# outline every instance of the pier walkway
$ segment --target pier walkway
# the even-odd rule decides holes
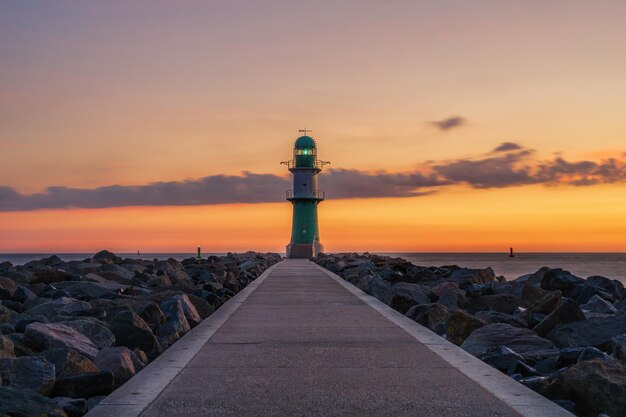
[[[332,274],[307,260],[285,260],[267,271],[123,386],[101,402],[86,416],[101,417],[300,416],[382,416],[467,417],[572,416],[564,410],[514,381]]]

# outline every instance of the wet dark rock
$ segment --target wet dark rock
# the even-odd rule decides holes
[[[580,284],[584,283],[583,279],[574,275],[567,271],[558,268],[545,272],[541,281],[541,288],[546,290],[553,291],[559,290],[564,291],[569,290]]]
[[[528,282],[525,282],[521,288],[520,295],[520,301],[523,306],[527,307],[537,301],[540,300],[548,294],[551,293],[550,292]]]
[[[445,333],[449,341],[457,345],[461,345],[471,333],[484,326],[486,323],[461,310],[456,310],[451,313],[445,323]]]
[[[15,387],[5,386],[0,386],[0,415],[4,416],[17,417],[45,416],[48,417],[67,417],[67,414],[53,401],[46,397],[29,390],[23,390]]]
[[[82,417],[87,411],[87,401],[84,399],[75,399],[64,397],[57,397],[52,399],[53,402],[61,408],[66,413],[68,417]]]
[[[172,300],[176,300],[180,301],[185,317],[190,325],[193,327],[203,321],[194,305],[190,300],[189,296],[185,294],[178,294],[174,296],[173,295]]]
[[[26,328],[24,334],[24,342],[28,345],[36,349],[70,348],[91,359],[95,358],[98,352],[98,348],[93,344],[91,340],[71,327],[58,323],[52,323],[48,324],[42,323],[31,323]]]
[[[413,305],[430,303],[429,290],[428,288],[417,284],[405,283],[401,282],[393,285],[387,292],[385,295],[384,302],[396,310],[403,314],[405,314]]]
[[[140,317],[145,321],[152,331],[156,331],[156,329],[166,321],[165,316],[158,305],[154,302],[150,302],[143,307],[139,313]]]
[[[131,311],[121,311],[111,318],[110,324],[110,328],[116,338],[116,344],[119,346],[125,346],[131,349],[138,348],[145,351],[149,356],[155,356],[159,351],[159,343],[149,327],[141,317]]]
[[[573,299],[564,299],[560,305],[551,313],[547,316],[532,329],[540,336],[545,337],[557,324],[568,323],[585,320],[586,318],[579,305]]]
[[[73,376],[79,375],[84,373],[97,372],[99,371],[98,367],[90,359],[74,350],[66,348],[57,348],[44,351],[41,354],[44,358],[54,365],[56,377]]]
[[[448,278],[448,280],[456,282],[461,288],[473,284],[484,284],[498,280],[492,268],[489,267],[484,269],[478,269],[460,268],[453,271]]]
[[[114,390],[114,379],[112,371],[100,371],[95,372],[57,378],[52,394],[56,396],[74,398],[87,398],[99,395],[108,395]]]
[[[551,340],[559,347],[596,347],[602,350],[609,350],[611,345],[611,340],[618,335],[623,334],[626,328],[626,312],[622,312],[608,317],[595,318],[591,318],[587,320],[557,325],[546,337]]]
[[[443,292],[437,301],[438,303],[443,305],[451,309],[457,309],[464,305],[467,299],[465,295],[465,291],[461,289],[448,289]]]
[[[21,303],[24,303],[25,301],[35,299],[37,296],[34,292],[27,287],[22,285],[17,285],[16,289],[13,295],[12,299]]]
[[[610,361],[598,359],[586,361],[582,361],[566,369],[562,372],[558,372],[550,378],[548,383],[541,393],[551,399],[568,400],[576,404],[576,415],[583,417],[594,417],[603,412],[611,416],[621,416],[626,415],[626,365],[618,361]]]
[[[55,369],[53,365],[42,357],[33,356],[29,357],[24,356],[16,358],[0,358],[0,375],[3,385],[30,390],[46,396],[51,392],[55,382]]]
[[[175,342],[181,337],[188,332],[191,328],[185,316],[181,301],[180,300],[170,299],[160,304],[160,307],[166,318],[166,322],[157,329],[157,334],[161,343],[169,346]]]
[[[462,344],[461,347],[473,355],[479,357],[492,348],[501,346],[505,346],[522,356],[524,359],[533,363],[549,357],[558,355],[559,351],[551,341],[540,337],[532,331],[527,329],[523,329],[500,323],[489,324],[476,330],[469,335]]]
[[[617,313],[617,309],[610,303],[604,299],[597,295],[593,295],[585,305],[584,303],[581,307],[586,311],[596,313],[609,314],[613,314]]]
[[[611,360],[611,357],[605,353],[597,349],[598,348],[589,347],[584,349],[578,359],[578,362],[596,359]]]
[[[591,276],[586,279],[586,284],[599,288],[605,291],[614,297],[617,301],[622,300],[626,297],[626,291],[622,282],[614,279],[610,279],[602,276]]]

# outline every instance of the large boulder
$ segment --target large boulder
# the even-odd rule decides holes
[[[624,333],[626,328],[626,312],[621,312],[612,316],[595,318],[571,323],[559,324],[546,336],[559,347],[584,347],[589,346],[596,347],[602,350],[610,350],[611,340],[616,336]]]
[[[150,328],[143,319],[131,311],[126,310],[118,313],[110,319],[110,328],[116,338],[116,346],[125,346],[131,349],[139,348],[145,352],[151,357],[155,357],[159,350],[159,344],[155,336]]]
[[[95,346],[91,340],[71,327],[58,323],[39,323],[35,322],[28,325],[25,330],[24,335],[24,342],[28,345],[38,350],[60,348],[70,348],[91,359],[95,358],[99,349]]]
[[[559,290],[564,291],[569,290],[580,284],[584,283],[583,279],[572,274],[568,271],[558,268],[545,272],[541,281],[541,288],[551,291]]]
[[[382,301],[389,288],[390,289],[391,285],[388,281],[384,280],[378,275],[365,275],[357,282],[356,286],[363,291],[368,294]]]
[[[105,264],[99,270],[97,274],[108,280],[116,282],[120,284],[131,284],[134,277],[134,273],[118,265],[114,264]]]
[[[400,282],[392,286],[385,295],[384,302],[401,313],[404,314],[413,306],[417,304],[425,304],[431,302],[429,295],[429,288],[416,284]]]
[[[456,288],[449,288],[451,289],[444,290],[438,298],[437,303],[441,304],[451,309],[457,309],[464,305],[467,299],[465,290],[460,289]]]
[[[92,306],[87,302],[65,297],[61,297],[48,302],[45,302],[27,310],[23,313],[24,315],[35,316],[39,315],[47,317],[49,319],[59,315],[70,315],[91,310]]]
[[[491,323],[503,323],[511,325],[516,327],[527,328],[527,322],[519,317],[495,311],[486,311],[481,311],[477,312],[474,316],[488,324]]]
[[[59,322],[74,329],[87,337],[100,349],[101,349],[115,345],[115,336],[104,322],[94,319],[85,318],[81,319]]]
[[[99,369],[113,372],[115,384],[117,386],[121,385],[143,368],[143,362],[136,356],[134,352],[125,347],[113,347],[104,349],[100,351],[94,362]]]
[[[464,341],[471,333],[485,325],[486,323],[461,310],[456,310],[451,313],[447,319],[444,326],[445,328],[445,333],[448,340],[457,345],[461,345]]]
[[[0,323],[6,323],[13,322],[16,318],[18,315],[18,313],[12,310],[1,304],[0,305]]]
[[[555,373],[553,377],[549,378],[548,383],[541,393],[551,399],[556,400],[570,400],[576,404],[576,414],[581,417],[596,417],[603,413],[612,416],[626,416],[626,364],[620,362],[600,359],[582,361],[560,372]]]
[[[108,395],[114,390],[114,377],[111,371],[106,370],[102,371],[70,376],[66,376],[57,378],[52,394],[54,396],[74,398],[87,398],[100,395]]]
[[[29,357],[25,356],[16,358],[4,358],[0,359],[0,375],[3,385],[30,390],[43,395],[49,395],[53,388],[55,383],[55,367],[49,362],[42,357],[35,356]]]
[[[448,308],[441,304],[435,303],[423,304],[414,306],[408,311],[406,315],[420,324],[433,331],[440,323],[444,323],[449,317],[451,313]]]
[[[4,416],[19,417],[41,416],[52,417],[67,417],[67,415],[61,407],[53,401],[44,396],[28,390],[23,390],[15,387],[7,386],[0,386],[0,415]]]
[[[68,417],[82,417],[87,411],[87,400],[83,399],[75,399],[64,397],[58,397],[51,399],[54,403],[63,409],[63,411],[67,413]]]
[[[107,250],[103,250],[93,255],[93,260],[99,263],[109,264],[114,263],[121,263],[123,259],[117,256],[113,253]]]
[[[171,299],[180,301],[185,317],[191,326],[193,327],[200,323],[202,319],[199,314],[193,303],[191,302],[189,297],[185,294],[176,294]]]
[[[613,346],[612,351],[614,358],[623,361],[621,362],[626,362],[626,333],[616,336],[612,341]]]
[[[169,299],[160,304],[160,307],[166,317],[166,322],[157,329],[157,334],[164,345],[169,346],[175,342],[181,337],[188,332],[191,328],[185,316],[181,301],[179,300]]]
[[[594,313],[609,314],[613,314],[617,313],[617,309],[610,303],[603,298],[598,295],[593,295],[586,304],[584,304],[581,306],[583,310]]]
[[[139,312],[140,317],[144,320],[151,330],[156,331],[156,329],[166,321],[165,316],[158,305],[154,302],[150,302],[142,308]]]
[[[99,370],[97,366],[91,360],[72,349],[64,348],[57,348],[44,351],[41,355],[47,360],[54,365],[56,377],[73,376],[85,373],[98,372]]]
[[[565,323],[569,323],[587,319],[586,318],[579,305],[573,299],[565,299],[554,311],[547,316],[538,324],[532,330],[544,338],[557,324]]]
[[[495,311],[507,314],[512,314],[521,303],[513,296],[508,294],[495,294],[493,295],[486,295],[474,298],[469,298],[463,307],[471,313],[474,313],[485,310]]]
[[[516,327],[501,323],[489,324],[474,331],[466,338],[461,347],[473,355],[479,357],[485,353],[489,349],[501,346],[505,346],[514,351],[530,362],[536,362],[551,357],[556,357],[559,353],[559,349],[550,341],[539,336],[531,330]]]
[[[520,317],[524,319],[528,319],[531,315],[536,314],[541,314],[548,315],[558,307],[561,303],[562,297],[560,292],[556,291],[554,292],[549,292],[539,299],[531,303],[524,311],[519,314]]]
[[[453,271],[448,278],[449,281],[454,281],[462,288],[471,284],[483,284],[496,281],[498,280],[492,268],[489,267],[484,269],[478,269],[460,268]]]

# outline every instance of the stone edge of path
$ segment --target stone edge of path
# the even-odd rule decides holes
[[[546,398],[519,383],[450,342],[423,326],[398,312],[376,298],[365,293],[358,288],[332,272],[316,264],[311,262],[317,268],[323,271],[347,290],[392,322],[401,328],[417,341],[421,343],[467,377],[474,381],[487,391],[525,417],[575,417],[574,415]]]
[[[83,417],[135,417],[140,415],[161,393],[196,355],[208,341],[245,301],[269,276],[279,262],[270,267],[198,325],[165,351],[141,371],[104,399],[95,407]]]

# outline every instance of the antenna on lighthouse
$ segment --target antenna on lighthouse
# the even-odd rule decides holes
[[[297,130],[301,133],[304,133],[305,137],[306,136],[308,132],[312,132],[312,130],[308,129],[306,129],[306,127],[303,129],[301,129]]]

